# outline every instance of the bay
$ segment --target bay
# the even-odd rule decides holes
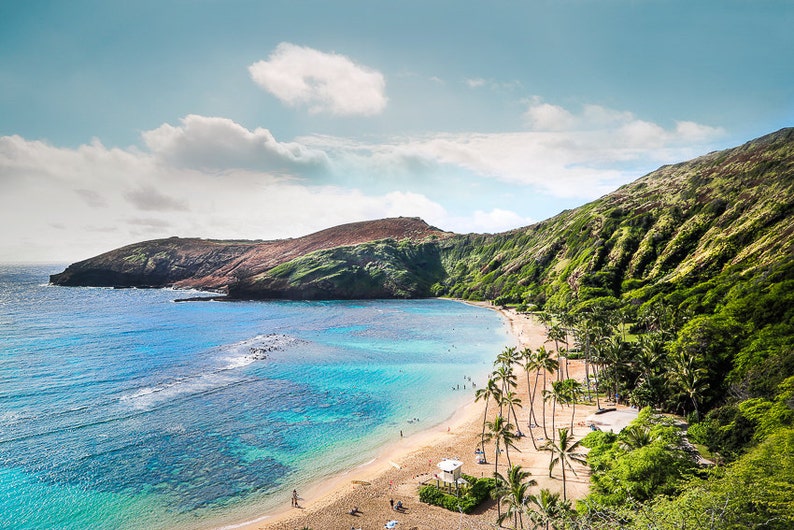
[[[473,395],[467,377],[484,382],[495,355],[512,340],[498,313],[449,300],[299,302],[173,302],[199,293],[185,291],[56,287],[47,285],[48,275],[63,269],[59,266],[0,266],[0,526],[7,528],[116,529],[207,528],[245,519],[284,501],[287,492],[365,462],[401,430],[407,435],[441,423]]]

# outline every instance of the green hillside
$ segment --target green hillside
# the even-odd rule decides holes
[[[447,276],[433,288],[436,294],[483,300],[534,311],[546,321],[552,340],[572,344],[568,354],[584,357],[593,373],[587,393],[560,397],[564,400],[617,400],[646,408],[634,425],[619,435],[595,432],[582,441],[590,448],[591,494],[576,507],[558,503],[555,514],[529,510],[530,517],[544,517],[555,528],[587,529],[642,528],[786,529],[794,527],[794,258],[794,129],[785,129],[739,147],[660,169],[596,201],[533,226],[504,234],[455,236],[439,243]],[[651,410],[684,414],[689,425],[685,428]],[[717,465],[710,468],[701,467],[692,443]]]
[[[794,203],[794,130],[786,129],[734,149],[713,153],[685,163],[664,167],[596,201],[527,228],[491,236],[458,236],[442,243],[442,257],[448,275],[436,293],[467,298],[527,304],[560,309],[602,296],[644,300],[679,285],[694,285],[724,274],[739,273],[744,279],[785,264],[794,253]]]

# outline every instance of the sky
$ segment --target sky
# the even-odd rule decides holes
[[[347,222],[402,216],[419,217],[439,228],[460,233],[493,233],[529,225],[593,200],[665,164],[680,162],[794,125],[794,0],[574,0],[472,1],[224,0],[50,1],[0,2],[0,262],[71,263],[134,242],[171,236],[222,239],[275,239],[299,236]]]

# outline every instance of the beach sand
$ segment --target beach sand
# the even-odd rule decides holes
[[[492,529],[497,516],[495,501],[486,501],[475,514],[464,515],[421,503],[418,498],[418,489],[422,481],[431,479],[439,470],[436,466],[443,458],[456,458],[463,462],[462,472],[476,477],[493,476],[493,444],[485,444],[489,464],[476,464],[474,452],[480,441],[485,403],[472,401],[456,412],[453,418],[441,425],[405,438],[396,433],[396,440],[373,461],[327,480],[299,493],[301,499],[297,508],[291,507],[289,497],[285,496],[283,509],[263,515],[254,522],[233,526],[245,530],[299,530],[306,527],[316,530],[382,529],[389,520],[398,520],[400,530]],[[526,436],[519,439],[516,444],[520,452],[510,451],[511,463],[521,465],[539,484],[530,491],[535,494],[542,488],[562,492],[559,467],[554,470],[554,478],[549,478],[549,452],[534,451],[531,439]],[[506,317],[520,349],[527,347],[534,349],[544,344],[553,350],[553,343],[546,343],[545,327],[531,317],[508,310],[497,309]],[[578,476],[567,475],[567,492],[569,499],[581,498],[587,494],[589,483],[589,470],[583,466],[574,464]],[[522,370],[518,375],[518,394],[524,406],[518,412],[521,430],[528,435],[527,418],[529,413],[526,378]],[[595,406],[577,405],[574,421],[574,437],[579,439],[589,433],[585,418],[595,412]],[[572,409],[558,405],[555,421],[558,428],[570,426]],[[583,362],[571,360],[568,365],[569,376],[583,382],[585,377]],[[405,509],[399,513],[391,509],[389,500],[401,501]],[[534,428],[534,435],[540,446],[543,442],[543,428]],[[499,473],[506,474],[507,464],[503,454],[499,460]],[[541,400],[538,394],[535,411],[540,411]],[[355,505],[360,512],[355,516],[349,513]],[[550,408],[547,412],[547,427],[551,425]],[[482,303],[484,307],[497,308]]]

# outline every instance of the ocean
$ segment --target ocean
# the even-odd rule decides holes
[[[202,294],[191,291],[55,287],[47,284],[48,275],[64,269],[60,266],[0,266],[0,529],[143,529],[216,528],[252,519],[288,500],[288,492],[371,460],[384,444],[441,423],[474,395],[467,378],[483,384],[499,351],[513,343],[503,318],[495,311],[447,300],[295,302],[173,302],[177,299]]]

